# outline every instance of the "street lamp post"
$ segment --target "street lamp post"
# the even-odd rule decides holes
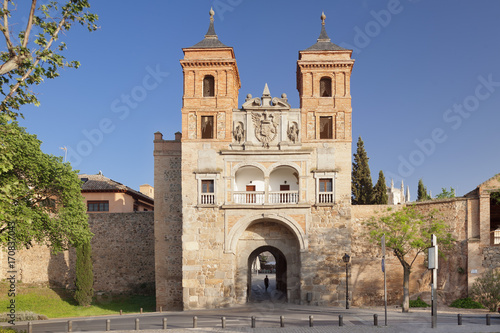
[[[349,293],[348,288],[349,284],[348,279],[348,264],[350,260],[350,256],[346,253],[345,254],[342,258],[343,261],[346,265],[346,309],[349,309]]]

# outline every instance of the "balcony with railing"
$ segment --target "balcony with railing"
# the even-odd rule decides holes
[[[265,191],[237,191],[233,193],[233,203],[238,204],[294,204],[298,203],[298,191],[272,191],[268,193],[266,201],[266,196]]]

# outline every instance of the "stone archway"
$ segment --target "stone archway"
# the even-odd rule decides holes
[[[248,258],[247,281],[247,301],[251,301],[255,300],[252,294],[252,273],[251,268],[254,261],[259,254],[266,251],[271,253],[274,257],[276,262],[275,283],[275,288],[276,294],[268,298],[273,301],[283,300],[287,301],[287,262],[286,257],[278,248],[271,246],[261,246],[252,252]]]
[[[250,268],[251,264],[257,255],[264,251],[269,251],[275,256],[277,264],[277,273],[276,282],[280,282],[276,287],[284,294],[284,298],[289,302],[298,302],[300,298],[300,274],[301,270],[300,255],[300,243],[295,233],[285,224],[278,220],[266,219],[259,219],[250,223],[244,232],[239,236],[235,252],[236,256],[235,289],[237,303],[242,304],[248,302],[251,292],[251,275]],[[280,263],[278,268],[278,260]]]

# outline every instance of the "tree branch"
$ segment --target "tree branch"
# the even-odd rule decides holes
[[[10,53],[12,53],[14,48],[10,38],[10,35],[8,23],[8,11],[9,13],[8,6],[9,0],[4,0],[3,7],[3,26],[2,30],[4,35],[6,39],[7,47]]]
[[[32,26],[34,14],[35,13],[36,5],[37,0],[32,0],[32,3],[29,16],[26,30],[24,34],[24,37],[22,45],[24,47],[28,46],[27,45],[28,41]]]
[[[8,98],[12,98],[18,89],[22,82],[24,82],[31,74],[40,61],[40,57],[37,57],[35,61],[30,67],[31,67],[18,81],[12,88],[9,93],[4,99],[4,101],[10,99]],[[42,51],[45,51],[49,49],[54,41],[57,39],[58,34],[62,28],[66,21],[66,17],[68,12],[67,9],[64,13],[62,18],[53,34],[51,38]]]

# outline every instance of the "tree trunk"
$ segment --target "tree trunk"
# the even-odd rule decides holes
[[[406,264],[407,265],[403,265],[404,270],[403,289],[403,301],[402,312],[409,312],[409,285],[410,271],[410,267]]]

